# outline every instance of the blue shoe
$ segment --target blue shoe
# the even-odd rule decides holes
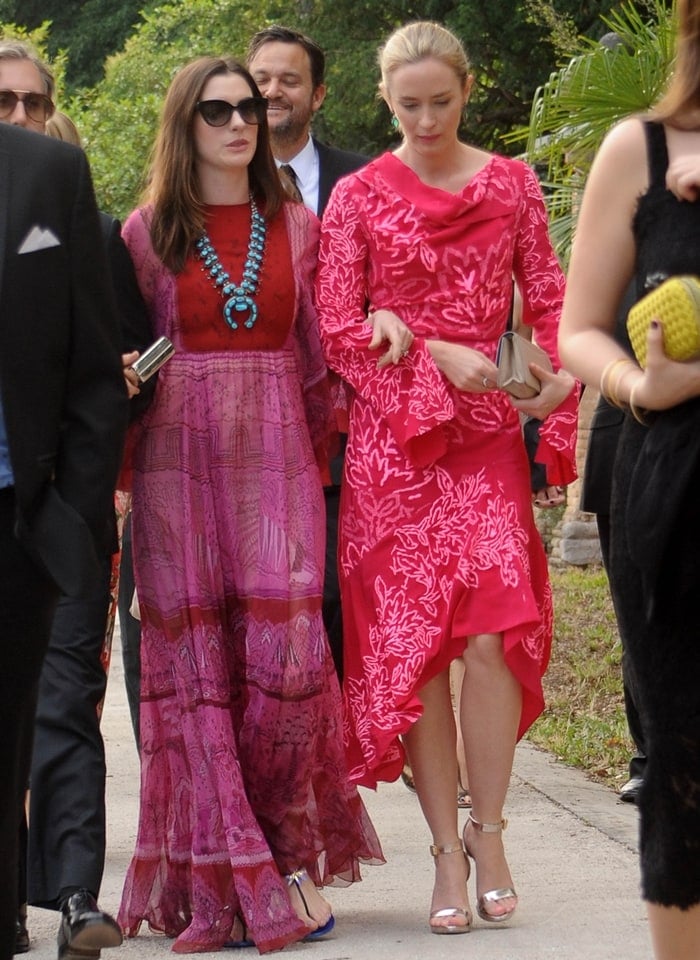
[[[333,929],[335,925],[335,917],[331,914],[330,918],[323,926],[318,928],[307,935],[303,939],[304,942],[318,940],[330,933]]]
[[[228,941],[224,943],[224,948],[232,948],[237,949],[241,948],[254,947],[256,943],[251,939],[245,939],[237,941]]]
[[[303,893],[301,886],[303,882],[310,879],[306,870],[301,868],[285,876],[288,886],[295,886],[298,892],[307,915],[310,919],[314,919],[309,910],[308,905]],[[325,936],[333,930],[335,924],[335,920],[332,913],[329,918],[323,926],[309,932],[303,939],[304,942],[318,940]]]

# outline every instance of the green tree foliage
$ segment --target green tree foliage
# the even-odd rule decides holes
[[[603,22],[608,33],[605,44],[581,37],[576,55],[537,90],[533,101],[529,126],[515,133],[512,140],[526,139],[528,161],[546,168],[547,199],[553,242],[563,262],[567,262],[577,210],[591,161],[607,131],[622,118],[646,110],[658,100],[663,91],[672,66],[674,38],[674,16],[672,4],[659,0],[647,0],[643,4],[626,1]]]
[[[532,97],[538,85],[570,55],[579,34],[601,31],[599,15],[615,6],[615,0],[488,0],[385,0],[380,4],[373,0],[190,0],[162,5],[146,4],[140,21],[123,46],[99,66],[104,78],[91,89],[83,89],[62,100],[82,131],[93,168],[99,200],[108,211],[122,216],[135,205],[148,159],[163,94],[176,68],[200,53],[230,52],[242,56],[249,36],[267,23],[278,22],[306,31],[326,50],[328,97],[314,124],[318,135],[332,144],[374,155],[395,141],[387,109],[377,97],[377,49],[383,38],[405,21],[428,18],[443,22],[460,36],[471,56],[476,82],[467,113],[464,137],[486,148],[516,152],[522,148],[503,139],[516,125],[527,125]],[[133,22],[136,8],[132,3],[97,0],[75,3],[70,0],[22,0],[22,4],[0,0],[0,16],[6,8],[21,8],[26,19],[39,13],[55,19],[50,36],[51,49],[67,49],[72,72],[74,58],[94,48],[94,67],[102,54],[101,27],[113,32],[111,49],[118,49],[127,22]],[[110,15],[124,15],[119,26],[111,25]]]
[[[90,159],[99,201],[105,210],[123,218],[135,205],[145,181],[149,158],[163,97],[175,72],[184,64],[198,55],[229,53],[242,57],[247,39],[259,26],[259,15],[250,4],[236,0],[190,0],[187,4],[177,3],[167,4],[143,15],[143,23],[127,42],[123,51],[110,57],[105,64],[105,79],[92,90],[82,92],[69,103],[67,108],[80,129]]]
[[[65,78],[67,59],[65,52],[59,51],[57,55],[52,57],[49,51],[50,33],[50,24],[46,22],[39,24],[36,28],[31,29],[22,24],[17,24],[8,20],[3,20],[0,16],[0,35],[5,38],[27,42],[34,48],[41,57],[51,64],[56,84],[57,95],[60,97],[65,86]],[[0,12],[2,9],[2,0],[0,0]]]
[[[120,48],[138,20],[140,11],[145,4],[140,0],[21,0],[0,0],[0,22],[19,24],[30,30],[34,30],[43,24],[50,23],[50,34],[47,38],[46,49],[51,59],[55,59],[61,51],[70,51],[70,56],[66,64],[65,81],[68,88],[91,86],[101,78],[104,61],[109,54]]]
[[[335,144],[372,153],[387,146],[391,140],[388,110],[375,104],[378,76],[376,62],[377,48],[382,39],[403,22],[418,19],[432,19],[445,24],[460,37],[471,59],[476,83],[470,102],[464,133],[470,141],[489,149],[509,149],[501,138],[515,126],[527,123],[533,94],[542,81],[558,64],[580,33],[593,34],[600,28],[599,16],[615,7],[615,0],[579,3],[562,0],[466,0],[388,0],[381,4],[367,0],[313,0],[307,3],[307,28],[329,54],[329,99],[323,110],[323,132],[329,131]]]

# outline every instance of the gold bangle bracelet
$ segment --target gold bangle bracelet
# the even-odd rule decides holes
[[[607,363],[602,372],[600,380],[600,393],[606,400],[616,406],[618,406],[618,402],[616,402],[616,390],[610,390],[609,383],[612,374],[620,365],[634,364],[628,357],[619,358],[619,357]]]
[[[637,365],[629,358],[618,358],[609,363],[605,368],[601,377],[600,391],[604,398],[612,405],[620,409],[624,409],[624,404],[619,397],[619,389],[622,381],[630,369],[636,369]],[[617,371],[617,376],[613,381],[613,373]]]
[[[640,370],[631,360],[629,367],[620,367],[617,378],[609,389],[611,403],[620,409],[625,409],[627,405],[620,397],[621,387],[625,377],[632,372]]]
[[[643,414],[647,411],[642,412],[635,402],[634,395],[641,378],[640,377],[632,386],[629,396],[629,409],[633,416],[641,425],[648,426],[648,423]]]

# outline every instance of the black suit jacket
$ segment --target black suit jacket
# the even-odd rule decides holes
[[[369,158],[362,155],[330,147],[312,138],[319,157],[319,194],[317,215],[321,217],[325,209],[333,187],[339,178],[365,165]]]
[[[119,220],[100,211],[100,224],[108,261],[117,310],[121,340],[122,352],[127,353],[136,350],[141,353],[149,346],[153,339],[151,323],[145,303],[141,294],[131,257],[121,235],[121,225]],[[129,401],[129,417],[131,421],[146,409],[152,398],[157,378],[157,374],[141,385],[139,393]]]
[[[101,554],[116,548],[116,534],[111,507],[129,406],[121,366],[121,345],[115,305],[87,160],[80,148],[6,124],[0,124],[0,389],[15,484],[18,535],[27,548],[41,559],[64,593],[73,594],[88,586],[80,580],[90,565],[77,555],[89,547]],[[29,236],[44,233],[37,250],[22,252]]]
[[[322,216],[333,188],[338,180],[343,176],[349,174],[365,165],[369,158],[363,155],[341,150],[328,146],[312,138],[319,157],[319,182],[318,217]],[[344,455],[347,438],[343,433],[340,442],[340,451],[330,462],[331,485],[336,487],[340,485],[343,471]]]

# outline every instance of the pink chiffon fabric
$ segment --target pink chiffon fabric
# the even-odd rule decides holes
[[[310,287],[317,256],[318,223],[302,206],[285,205],[296,290],[296,319],[283,349],[187,352],[179,339],[176,280],[151,250],[147,209],[133,213],[123,231],[157,335],[170,336],[177,352],[160,373],[155,398],[139,425],[133,451],[133,535],[136,581],[142,621],[141,800],[136,846],[125,883],[118,919],[128,937],[136,936],[142,921],[176,939],[176,952],[216,951],[231,939],[237,914],[261,953],[279,948],[309,933],[292,908],[283,875],[303,866],[317,885],[360,880],[359,861],[381,862],[382,851],[356,788],[349,784],[343,750],[340,694],[321,618],[324,549],[322,485],[314,451],[321,449],[333,418]]]
[[[431,338],[467,345],[494,359],[498,338],[506,329],[515,278],[524,300],[523,319],[558,369],[556,337],[565,281],[549,242],[544,204],[535,174],[524,163],[495,156],[456,195],[426,185],[393,154],[386,154],[337,183],[323,219],[316,295],[327,362],[351,387],[349,433],[340,523],[340,565],[345,647],[344,680],[345,736],[352,779],[367,786],[399,777],[405,756],[400,738],[421,715],[420,688],[463,652],[468,635],[503,632],[506,663],[522,685],[521,736],[544,708],[541,679],[549,659],[552,630],[552,605],[546,558],[532,515],[529,472],[518,415],[503,392],[479,394],[457,390],[437,368],[426,343]],[[547,464],[548,483],[569,483],[575,476],[576,398],[573,394],[543,423],[538,458]],[[377,369],[378,352],[366,350],[372,332],[365,320],[367,306],[395,311],[416,335],[409,353],[399,364]]]

